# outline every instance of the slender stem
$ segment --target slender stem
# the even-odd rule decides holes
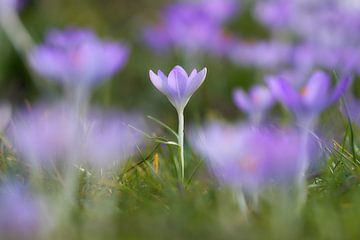
[[[26,55],[33,45],[33,42],[31,37],[21,22],[17,13],[15,9],[11,6],[7,6],[4,2],[1,7],[2,7],[0,15],[0,24],[8,37],[15,48],[22,56],[26,56]]]
[[[311,133],[314,129],[315,124],[316,122],[315,118],[311,117],[303,119],[300,123],[302,128],[301,130],[300,141],[300,162],[299,173],[297,181],[298,193],[298,207],[300,210],[305,203],[307,198],[306,177],[306,173],[309,167],[310,162],[309,155],[309,142]]]
[[[184,182],[185,170],[184,151],[184,110],[182,109],[178,111],[178,142],[180,150],[181,169],[181,178],[182,182]]]

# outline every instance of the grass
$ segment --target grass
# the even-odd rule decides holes
[[[342,144],[335,142],[328,149],[328,160],[325,167],[309,178],[309,195],[305,206],[300,212],[296,211],[292,191],[281,191],[270,188],[261,198],[257,209],[250,205],[250,211],[246,217],[241,213],[234,192],[222,186],[212,177],[203,161],[189,151],[186,152],[187,166],[186,185],[181,185],[179,178],[179,172],[176,166],[176,147],[159,143],[155,143],[120,169],[112,169],[107,173],[100,176],[91,171],[79,172],[79,180],[75,201],[72,206],[70,215],[56,224],[55,228],[50,233],[50,239],[360,239],[360,230],[357,225],[360,214],[360,174],[360,166],[354,154],[358,154],[359,150],[356,144],[356,129],[349,124]],[[0,167],[2,175],[9,175],[26,182],[27,170],[14,156],[11,151],[3,146]],[[62,185],[53,173],[44,174],[41,190],[51,200]]]

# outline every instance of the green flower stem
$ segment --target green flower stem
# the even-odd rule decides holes
[[[184,184],[185,169],[184,152],[184,111],[182,108],[179,112],[178,110],[178,142],[180,150],[181,171],[181,179]]]

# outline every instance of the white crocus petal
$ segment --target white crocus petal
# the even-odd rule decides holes
[[[204,69],[195,75],[191,78],[189,78],[189,84],[187,88],[187,95],[188,97],[192,96],[195,91],[199,88],[204,81],[206,77],[207,72],[207,68],[204,68]]]
[[[151,70],[149,72],[150,79],[153,84],[157,89],[165,94],[166,94],[166,92],[164,88],[164,85],[162,79]]]

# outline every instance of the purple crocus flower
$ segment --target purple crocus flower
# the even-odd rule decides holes
[[[0,187],[0,234],[2,239],[10,239],[14,240],[19,239],[40,239],[41,230],[45,229],[45,225],[42,224],[43,221],[41,211],[42,205],[40,201],[32,196],[26,188],[18,184],[8,184]]]
[[[255,9],[255,16],[263,23],[267,26],[277,29],[280,28],[287,28],[292,23],[292,19],[294,15],[295,1],[277,0],[279,1],[260,1],[256,4]]]
[[[180,66],[175,66],[170,72],[168,76],[167,76],[159,69],[156,75],[151,69],[149,74],[152,82],[157,89],[167,96],[169,100],[175,108],[179,111],[183,111],[193,93],[199,88],[205,79],[207,73],[207,69],[205,68],[199,72],[195,68],[189,76],[186,71]]]
[[[233,98],[235,103],[238,108],[248,114],[253,121],[258,122],[262,119],[267,110],[273,105],[273,98],[272,94],[268,88],[264,86],[256,85],[250,89],[249,94],[245,93],[243,89],[236,89],[233,94]]]
[[[167,8],[165,14],[165,22],[167,26],[167,31],[174,45],[179,47],[183,49],[187,52],[197,52],[200,50],[211,50],[213,45],[213,38],[221,33],[218,23],[214,21],[209,15],[200,8],[195,7],[189,3],[178,3]]]
[[[268,84],[274,96],[285,106],[295,113],[298,117],[307,116],[312,116],[318,114],[325,109],[336,102],[345,92],[352,82],[352,77],[344,77],[338,84],[334,90],[331,89],[331,79],[329,75],[324,72],[318,71],[313,74],[305,86],[298,91],[286,80],[280,77],[273,77],[268,79]]]
[[[223,54],[224,36],[223,25],[236,13],[238,4],[235,0],[205,0],[207,1],[189,2],[178,2],[169,6],[163,11],[160,22],[145,29],[145,40],[149,46],[157,51],[166,49],[170,46],[184,50],[185,54],[192,55],[200,52],[214,54],[217,56]]]
[[[149,47],[158,53],[163,53],[167,51],[168,51],[171,46],[171,40],[166,28],[162,25],[157,25],[153,26],[149,26],[144,29],[143,36],[146,43]]]
[[[235,0],[202,0],[197,7],[202,9],[217,22],[222,23],[226,22],[233,17],[238,12],[239,8],[239,1]]]
[[[283,66],[289,62],[292,56],[292,47],[287,43],[277,41],[267,42],[263,41],[255,42],[249,42],[238,41],[229,48],[228,54],[231,60],[238,64],[260,68],[269,69],[277,69]]]
[[[9,129],[9,136],[14,144],[17,151],[21,158],[35,165],[39,164],[46,167],[51,167],[54,161],[61,160],[65,160],[70,159],[74,151],[78,151],[80,139],[80,127],[79,122],[75,114],[66,106],[61,105],[55,106],[44,106],[38,106],[31,110],[22,112],[15,117],[13,123]]]
[[[134,153],[139,145],[142,143],[143,138],[129,126],[129,124],[139,129],[144,129],[144,124],[140,117],[136,115],[131,115],[123,113],[106,113],[97,111],[93,111],[86,120],[85,129],[85,140],[83,145],[84,151],[83,158],[93,166],[99,168],[107,168],[117,166]]]
[[[122,68],[125,64],[127,60],[129,51],[127,47],[121,43],[110,42],[100,40],[92,31],[85,29],[80,29],[70,28],[63,31],[57,30],[53,30],[49,32],[46,38],[45,43],[34,48],[29,55],[29,61],[34,70],[45,77],[52,80],[60,82],[66,86],[88,87],[99,84],[100,82],[109,78]]]
[[[288,129],[283,130],[271,128],[252,128],[251,126],[239,125],[230,125],[215,122],[205,126],[205,128],[192,135],[191,140],[194,149],[203,156],[219,180],[225,184],[229,185],[237,190],[242,190],[249,194],[253,194],[257,195],[261,190],[272,184],[279,186],[295,182],[300,165],[301,160],[298,156],[300,152],[298,135],[295,131]]]

